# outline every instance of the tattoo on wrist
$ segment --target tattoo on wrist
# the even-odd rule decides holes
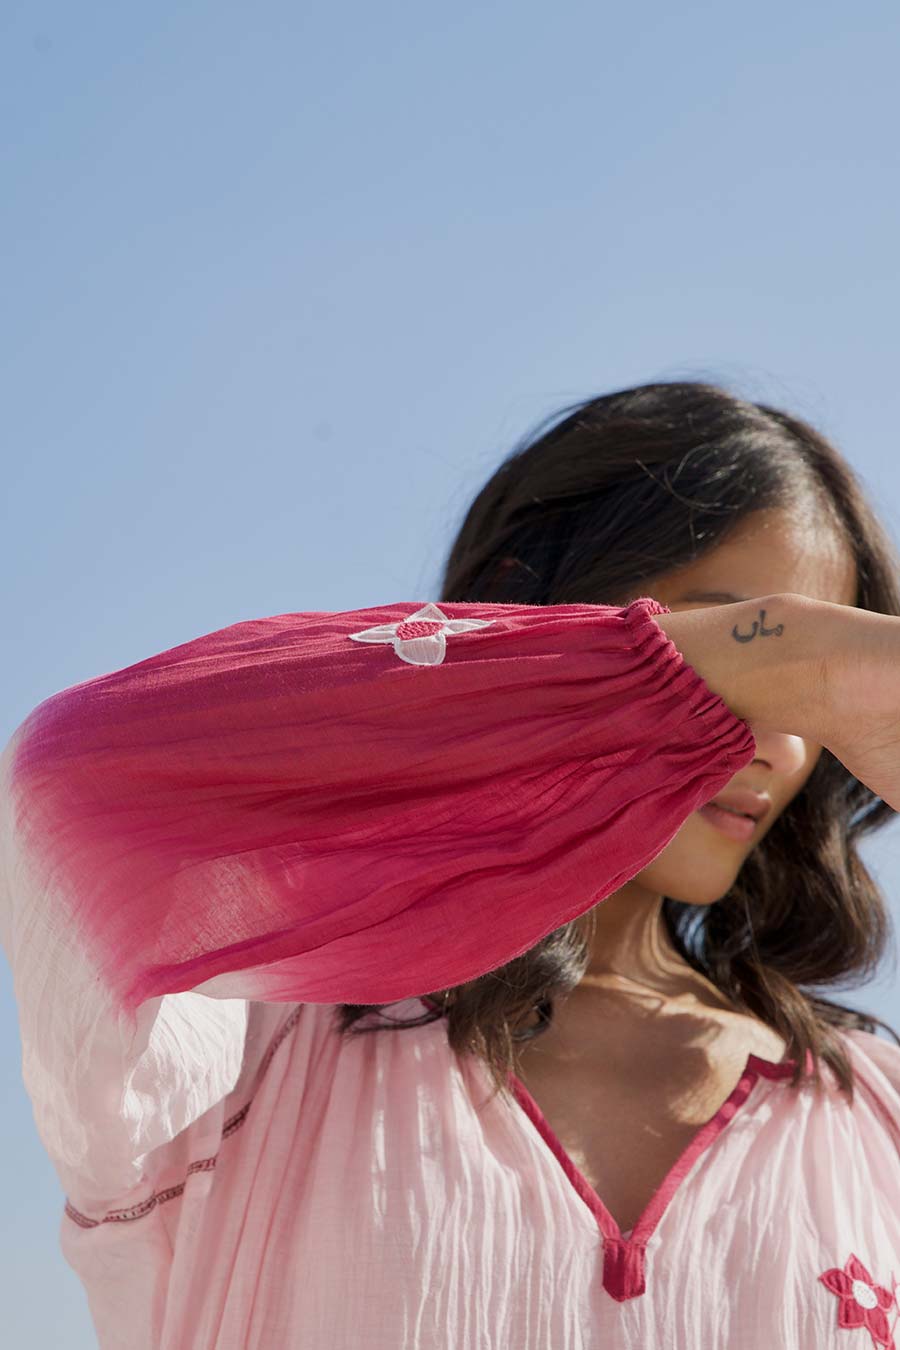
[[[762,608],[759,612],[760,617],[758,621],[754,619],[752,630],[749,634],[739,634],[737,624],[732,628],[732,635],[735,640],[742,643],[747,643],[753,640],[758,635],[762,637],[775,636],[781,636],[784,630],[784,626],[781,622],[776,627],[766,628],[765,623],[766,610]]]

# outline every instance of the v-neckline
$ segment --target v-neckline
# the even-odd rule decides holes
[[[712,1144],[745,1103],[759,1078],[778,1079],[790,1077],[796,1068],[796,1059],[784,1057],[776,1062],[749,1051],[739,1081],[712,1117],[699,1126],[656,1189],[626,1237],[599,1194],[575,1163],[549,1123],[535,1098],[517,1075],[510,1070],[508,1080],[515,1101],[534,1126],[560,1165],[572,1188],[594,1216],[603,1240],[604,1259],[603,1286],[614,1298],[621,1302],[645,1293],[645,1248],[681,1184],[697,1160]],[[427,1007],[443,1011],[435,1001],[423,997],[420,1001]]]
[[[620,1302],[645,1292],[644,1250],[681,1184],[697,1160],[709,1147],[745,1103],[759,1078],[780,1079],[793,1075],[796,1060],[784,1058],[776,1062],[749,1052],[739,1081],[712,1117],[699,1126],[654,1192],[627,1236],[623,1232],[598,1193],[575,1163],[547,1120],[535,1098],[515,1073],[510,1072],[509,1081],[515,1098],[559,1163],[572,1188],[594,1216],[604,1243],[604,1288]]]

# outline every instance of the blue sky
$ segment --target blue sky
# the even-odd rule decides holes
[[[516,439],[540,418],[578,397],[657,379],[704,378],[802,414],[833,438],[857,469],[896,540],[900,507],[898,342],[900,204],[896,65],[900,20],[895,5],[792,4],[484,5],[209,3],[145,6],[7,2],[0,17],[0,110],[4,476],[0,546],[6,585],[0,668],[3,740],[34,705],[54,691],[252,615],[434,598],[442,558],[468,501]],[[58,1252],[62,1191],[37,1139],[21,1078],[18,1032],[8,966],[0,962],[0,1058],[6,1217],[0,1238],[0,1295],[10,1345],[95,1346],[84,1292]],[[898,912],[900,835],[893,823],[865,852]],[[846,998],[900,1025],[897,980],[892,971]]]

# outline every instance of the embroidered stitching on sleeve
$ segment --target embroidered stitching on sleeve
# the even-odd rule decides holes
[[[472,619],[450,619],[435,603],[429,602],[413,614],[392,624],[383,624],[349,635],[352,640],[368,643],[391,643],[396,654],[407,663],[428,665],[442,663],[446,653],[446,637],[488,626],[496,621]]]

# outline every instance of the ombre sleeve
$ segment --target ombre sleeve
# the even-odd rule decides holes
[[[51,695],[28,714],[0,755],[0,933],[12,968],[22,1041],[23,1073],[39,1133],[65,1184],[76,1176],[93,1195],[121,1194],[141,1178],[141,1159],[231,1092],[241,1068],[249,1002],[386,1003],[468,981],[505,963],[602,900],[653,860],[692,812],[714,796],[756,753],[752,732],[686,661],[652,616],[667,608],[646,596],[627,605],[395,604],[341,612],[303,612],[243,621]]]

